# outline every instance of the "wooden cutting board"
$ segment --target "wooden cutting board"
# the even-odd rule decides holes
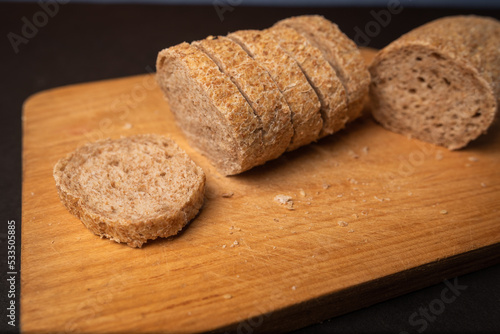
[[[44,91],[29,98],[24,104],[21,325],[23,332],[118,332],[127,333],[225,331],[282,331],[300,327],[347,312],[499,262],[500,240],[499,202],[500,198],[500,139],[499,124],[466,149],[454,152],[386,131],[367,117],[353,123],[345,130],[238,176],[226,177],[219,175],[204,157],[190,147],[175,123],[152,74],[76,85]],[[140,133],[157,133],[172,136],[207,173],[206,203],[200,214],[179,236],[150,242],[141,249],[134,249],[93,235],[60,204],[51,171],[57,160],[84,143],[106,137],[116,137]],[[293,211],[273,200],[279,194],[293,197]],[[374,52],[364,51],[368,59]]]

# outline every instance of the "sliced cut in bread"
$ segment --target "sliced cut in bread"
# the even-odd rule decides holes
[[[373,115],[377,121],[389,130],[411,136],[418,139],[443,146],[453,150],[461,148],[486,131],[493,121],[497,112],[500,94],[500,23],[494,19],[471,16],[460,16],[439,19],[418,28],[401,37],[378,53],[370,67],[372,78],[370,91]]]
[[[280,26],[292,28],[304,36],[314,46],[321,50],[326,59],[335,70],[343,85],[347,94],[349,122],[359,117],[363,108],[365,98],[368,94],[370,80],[370,76],[366,65],[355,43],[344,34],[337,25],[328,20],[322,16],[316,15],[305,15],[303,16],[293,17],[277,22],[275,26]]]
[[[190,143],[209,159],[222,175],[234,175],[249,169],[263,162],[261,158],[263,153],[262,132],[260,121],[255,115],[253,110],[229,77],[221,72],[216,64],[204,53],[186,42],[160,51],[157,60],[157,80],[180,127],[184,132]]]
[[[292,57],[297,63],[303,72],[318,96],[321,104],[321,113],[323,121],[323,127],[319,134],[319,138],[329,135],[343,128],[348,119],[347,113],[346,94],[345,90],[334,70],[324,57],[321,51],[309,43],[306,38],[301,35],[291,28],[281,27],[275,27],[262,31],[263,34],[271,34],[274,39],[279,43],[280,47]]]
[[[236,43],[225,37],[211,37],[191,43],[204,52],[218,65],[221,71],[228,75],[254,110],[255,114],[259,119],[262,129],[263,151],[257,165],[278,157],[287,149],[293,134],[293,128],[291,122],[291,112],[283,96],[267,71],[263,68]]]
[[[78,148],[74,152],[58,161],[53,172],[60,199],[69,211],[80,219],[87,228],[97,235],[134,247],[140,247],[149,240],[175,235],[191,220],[196,216],[204,201],[205,174],[176,143],[169,139],[156,135],[139,135],[115,140],[108,139],[88,144]]]
[[[291,111],[291,119],[294,132],[290,143],[287,150],[290,151],[302,146],[309,144],[317,139],[323,123],[320,112],[321,105],[317,96],[307,79],[294,59],[287,54],[270,34],[264,34],[257,30],[242,30],[229,34],[227,37],[237,43],[268,72],[283,95]]]

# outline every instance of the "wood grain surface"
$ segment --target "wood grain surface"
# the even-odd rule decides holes
[[[204,157],[190,147],[178,128],[154,80],[154,75],[150,74],[52,89],[32,96],[24,104],[21,311],[22,332],[116,332],[127,333],[229,331],[286,331],[341,314],[499,262],[500,240],[499,202],[500,198],[500,136],[498,123],[488,133],[463,150],[453,152],[386,131],[367,116],[349,125],[347,129],[238,176],[226,177],[219,175]],[[52,175],[52,169],[57,160],[84,143],[107,137],[115,138],[140,133],[157,133],[171,136],[207,173],[206,203],[199,216],[178,236],[149,242],[141,249],[135,249],[95,236],[64,208],[59,200]],[[276,195],[292,196],[292,210],[274,200]],[[372,51],[365,50],[365,56],[370,59]]]

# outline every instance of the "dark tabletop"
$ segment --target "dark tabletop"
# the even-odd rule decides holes
[[[17,257],[20,247],[22,156],[21,114],[23,101],[32,94],[52,87],[144,73],[154,66],[157,53],[160,49],[185,41],[189,41],[245,28],[260,29],[268,27],[278,20],[293,15],[319,13],[337,23],[346,34],[361,44],[380,48],[409,30],[433,19],[447,15],[466,14],[488,15],[500,19],[500,10],[388,8],[289,8],[230,6],[242,1],[214,2],[215,6],[95,5],[69,4],[48,8],[51,15],[40,15],[41,8],[39,4],[0,3],[0,23],[2,38],[0,45],[1,118],[0,209],[0,259],[1,267],[0,316],[0,331],[15,329],[7,324],[6,311],[8,290],[6,283],[7,220],[15,220],[17,227]],[[392,332],[396,333],[469,332],[500,332],[500,264],[449,281],[350,313],[297,331],[297,333],[329,333]],[[436,312],[436,305],[448,283],[462,286],[456,299]],[[38,26],[29,27],[26,23],[36,22]],[[428,312],[434,306],[435,314]]]

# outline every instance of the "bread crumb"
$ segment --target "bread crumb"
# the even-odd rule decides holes
[[[482,186],[480,187],[484,187],[482,188],[486,187],[486,185],[483,181],[480,185]]]
[[[468,160],[472,162],[477,162],[478,160],[478,158],[471,156],[472,157],[468,157]]]
[[[53,240],[52,239],[51,244],[54,244],[55,241]]]
[[[382,202],[385,200],[383,198],[379,198],[376,196],[374,196],[374,200],[375,199],[379,201]]]
[[[367,215],[367,211],[364,210],[360,213],[365,216]]]
[[[412,192],[408,192],[408,196],[412,196],[414,194]]]
[[[223,244],[222,247],[224,250],[226,248],[226,244]]]
[[[306,195],[305,191],[302,189],[300,191],[300,195],[303,197],[307,196]]]
[[[329,184],[325,183],[323,183],[322,187],[324,188],[322,189],[326,189],[325,190],[329,188],[331,186]]]
[[[186,313],[190,316],[193,314],[191,313],[193,312],[189,311]]]
[[[349,150],[347,153],[350,157],[354,159],[358,159],[359,157],[353,150]]]
[[[306,210],[305,214],[309,214],[308,210],[307,212]]]
[[[232,243],[230,247],[234,247],[239,245],[239,243],[236,239],[233,243],[233,245]]]
[[[443,159],[443,156],[442,151],[437,151],[435,157],[436,161],[437,159],[438,161]]]
[[[358,218],[358,215],[356,214],[352,214],[352,217],[356,219]]]
[[[232,192],[226,192],[228,193],[223,193],[222,196],[224,198],[230,198],[235,194]]]
[[[352,229],[348,230],[348,233],[353,233],[354,231],[355,230]]]
[[[313,258],[315,258],[315,255],[310,256]]]
[[[465,163],[465,167],[471,167],[471,164],[467,163],[466,165]]]
[[[234,229],[234,226],[230,226],[229,229],[232,230]]]
[[[225,299],[231,299],[232,297],[232,295],[230,294],[224,294],[223,297]]]
[[[368,201],[365,199],[363,199],[362,202],[366,203]]]
[[[205,38],[208,40],[213,40],[214,38],[214,36],[212,35],[210,35]]]
[[[363,154],[368,154],[369,148],[368,146],[364,146],[361,150],[362,150]]]
[[[336,196],[339,198],[343,197],[343,194],[340,194]]]
[[[291,289],[295,291],[296,290],[296,286],[292,286]]]
[[[126,123],[123,125],[123,129],[126,130],[128,130],[132,128],[134,126],[130,123]]]
[[[348,181],[352,184],[358,184],[358,181],[352,178],[349,178]]]
[[[276,222],[279,222],[279,219],[277,218],[272,219]]]
[[[284,195],[277,195],[274,197],[274,201],[284,206],[289,210],[293,210],[293,204],[292,197]]]
[[[31,192],[31,196],[34,196],[36,194],[33,192]]]
[[[342,227],[344,227],[348,226],[348,223],[344,221],[338,221],[338,225]]]
[[[446,210],[441,210],[440,213],[442,214],[446,214],[449,212]]]

